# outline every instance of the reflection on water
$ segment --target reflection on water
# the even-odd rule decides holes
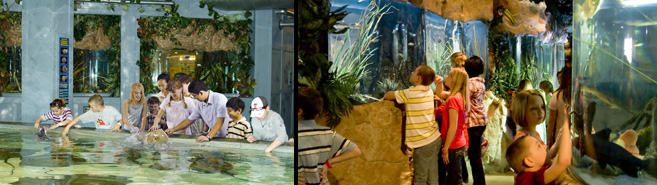
[[[26,177],[19,178],[19,181],[10,184],[17,185],[22,185],[20,184],[29,185],[40,184],[57,185],[61,184],[72,185],[85,185],[92,184],[115,185],[120,185],[129,183],[134,181],[128,180],[128,177],[115,176],[111,175],[105,176],[94,176],[83,174],[78,174],[74,175],[64,175],[63,178],[52,178],[42,179],[38,178]]]
[[[128,134],[77,129],[67,137],[61,137],[61,128],[47,133],[51,140],[40,140],[33,127],[25,125],[7,124],[0,124],[0,184],[121,184],[134,183],[213,184],[219,182],[231,184],[291,184],[293,180],[293,157],[291,153],[276,153],[265,155],[264,151],[234,147],[245,145],[251,147],[264,144],[249,144],[237,142],[227,142],[221,138],[219,142],[195,143],[194,138],[184,139],[175,138],[166,143],[150,145],[130,140]]]

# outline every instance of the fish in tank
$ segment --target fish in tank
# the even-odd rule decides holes
[[[580,144],[574,155],[573,165],[578,176],[586,182],[593,184],[657,184],[657,114],[657,69],[655,52],[657,40],[653,35],[657,29],[655,25],[657,2],[628,0],[618,1],[584,0],[576,0],[572,2],[574,7],[573,38],[573,69],[572,78],[574,119],[572,124],[580,130],[588,123],[590,131],[579,131],[594,133],[593,142]]]

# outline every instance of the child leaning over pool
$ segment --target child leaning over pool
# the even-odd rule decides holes
[[[105,106],[103,99],[99,94],[95,94],[89,98],[88,103],[90,107],[90,110],[74,119],[71,123],[68,124],[62,133],[62,135],[66,135],[71,127],[80,121],[85,123],[90,122],[95,122],[95,126],[97,130],[107,130],[112,129],[112,131],[120,132],[120,127],[122,124],[122,117],[121,113],[111,106]]]
[[[244,111],[245,103],[241,99],[237,97],[233,97],[227,101],[226,106],[228,114],[231,119],[228,125],[226,138],[230,138],[241,139],[246,139],[251,136],[253,132],[251,128],[251,124],[242,116],[243,109]]]
[[[35,124],[35,128],[39,128],[39,125],[41,121],[53,120],[55,123],[50,128],[50,129],[54,129],[60,126],[64,126],[68,124],[73,118],[71,110],[67,107],[66,106],[65,102],[63,99],[59,98],[54,100],[50,103],[50,107],[51,111],[41,116],[36,120]]]
[[[153,127],[154,122],[156,116],[160,109],[159,107],[161,103],[158,97],[152,96],[154,97],[150,97],[147,101],[148,110],[148,114],[145,118],[144,116],[142,123],[141,131],[144,131],[152,127]],[[159,124],[159,129],[160,127],[163,131],[164,130],[168,129],[166,122],[166,115],[162,115]]]

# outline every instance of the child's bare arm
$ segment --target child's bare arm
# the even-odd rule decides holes
[[[563,173],[571,163],[572,151],[572,144],[570,141],[570,133],[568,121],[564,121],[564,123],[561,129],[561,136],[562,137],[558,138],[561,146],[558,147],[558,157],[554,163],[544,172],[544,180],[546,184],[553,181],[557,179],[559,175]]]
[[[447,134],[444,145],[441,155],[443,156],[443,160],[444,164],[448,164],[449,162],[448,151],[449,153],[449,147],[453,141],[455,137],[455,135],[457,128],[456,128],[458,124],[458,111],[455,109],[451,108],[448,110],[449,114],[449,124]]]
[[[68,132],[70,128],[71,127],[76,124],[76,123],[80,121],[80,117],[79,116],[77,117],[66,126],[62,133],[63,136],[67,135]]]
[[[445,99],[449,98],[449,93],[448,91],[444,91],[443,82],[443,78],[437,75],[436,76],[434,80],[435,85],[436,83],[436,91],[433,93],[437,96],[443,99]]]
[[[384,96],[384,100],[395,100],[396,98],[394,92],[395,91],[388,91]]]
[[[37,120],[35,122],[35,128],[39,128],[39,125],[42,120],[42,118],[40,115]]]
[[[338,163],[354,158],[358,157],[362,153],[360,149],[357,147],[355,147],[352,151],[342,154],[328,160],[331,165]]]

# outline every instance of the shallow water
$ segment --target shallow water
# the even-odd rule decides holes
[[[282,146],[276,149],[274,153],[267,155],[263,152],[269,143],[250,143],[229,139],[219,139],[204,143],[196,143],[193,136],[173,136],[168,143],[154,146],[145,146],[133,143],[125,139],[130,135],[126,133],[115,133],[83,129],[71,129],[67,138],[61,136],[61,128],[47,133],[53,141],[40,141],[34,133],[35,129],[31,126],[18,124],[0,124],[0,184],[166,184],[284,184],[293,184],[293,146]]]

